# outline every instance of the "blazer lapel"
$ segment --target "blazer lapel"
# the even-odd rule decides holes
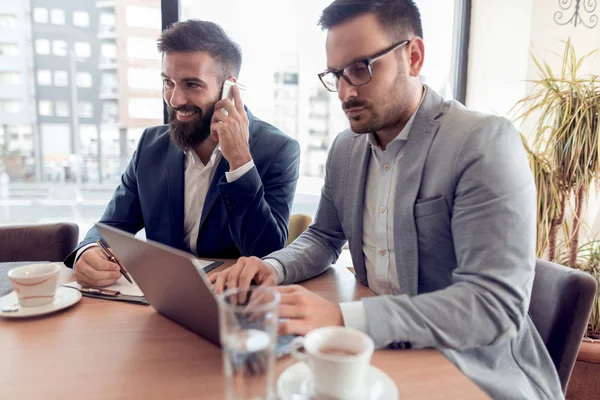
[[[398,178],[395,196],[394,217],[394,241],[396,252],[396,260],[399,284],[403,294],[416,295],[418,290],[418,243],[416,225],[414,217],[414,207],[418,194],[425,164],[432,143],[439,128],[438,118],[443,114],[444,102],[442,98],[430,89],[426,87],[425,97],[417,113],[407,141],[403,149],[404,155],[399,159]]]
[[[371,153],[370,145],[366,141],[365,135],[356,133],[350,154],[346,172],[345,187],[348,188],[344,209],[344,215],[350,216],[351,220],[351,228],[352,236],[349,240],[349,245],[356,274],[359,279],[363,284],[367,284],[367,276],[365,263],[363,253],[363,208],[365,187],[367,171]]]
[[[172,142],[170,142],[167,157],[168,179],[167,186],[168,190],[169,206],[172,219],[172,227],[171,237],[175,247],[181,247],[183,240],[184,226],[183,228],[184,216],[184,184],[185,154]]]

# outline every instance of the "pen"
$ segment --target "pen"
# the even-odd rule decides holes
[[[118,291],[106,289],[92,288],[85,288],[83,287],[79,289],[79,290],[84,293],[95,294],[99,295],[112,296],[117,296],[121,293]]]
[[[97,240],[96,244],[98,245],[108,259],[112,262],[116,263],[119,267],[122,274],[129,283],[133,283],[131,279],[123,267],[116,258],[104,244],[101,240]]]

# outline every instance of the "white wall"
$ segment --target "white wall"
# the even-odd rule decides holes
[[[530,56],[530,51],[539,59],[545,61],[556,71],[560,71],[561,61],[560,57],[564,51],[565,42],[570,36],[578,57],[585,55],[594,49],[600,48],[600,21],[593,30],[580,24],[576,27],[572,24],[561,26],[555,22],[555,14],[561,10],[557,0],[473,0],[468,71],[467,106],[480,111],[506,116],[512,119],[517,115],[509,112],[518,100],[524,97],[532,89],[532,84],[527,82],[539,78],[535,65]],[[590,196],[585,218],[587,226],[583,232],[582,241],[600,233],[600,203],[598,194],[593,191]],[[579,72],[600,74],[600,54],[590,59]],[[533,122],[523,124],[519,122],[517,126],[527,137]],[[569,20],[574,12],[574,0],[571,10],[565,11],[559,21]],[[583,12],[582,16],[586,22],[590,22],[590,14]],[[600,16],[600,3],[593,14]]]
[[[516,102],[525,95],[529,55],[529,39],[531,31],[533,0],[472,0],[471,24],[466,103],[468,107],[483,112],[501,115],[506,115]]]

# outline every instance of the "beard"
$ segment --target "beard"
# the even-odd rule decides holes
[[[364,107],[364,111],[356,117],[347,116],[353,132],[362,134],[367,133],[374,133],[380,130],[397,125],[407,113],[405,101],[403,101],[404,94],[397,90],[391,90],[389,94],[381,99],[379,106],[375,106],[372,101],[367,101],[354,98],[342,103],[342,108],[345,113],[349,108],[360,107]],[[401,87],[397,77],[393,85],[394,88]]]
[[[205,115],[201,109],[195,106],[187,106],[187,105],[175,109],[167,105],[169,118],[169,128],[170,136],[173,141],[181,150],[186,151],[195,148],[204,142],[210,135],[210,124],[214,109],[209,110]],[[194,111],[198,113],[198,118],[193,121],[185,122],[178,120],[176,113],[178,111],[186,111],[190,112]]]

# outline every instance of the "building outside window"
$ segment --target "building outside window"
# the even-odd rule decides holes
[[[50,19],[52,24],[59,25],[64,25],[65,23],[65,11],[61,9],[52,9],[50,13]]]
[[[95,204],[84,209],[74,202],[67,213],[49,205],[35,203],[35,213],[20,213],[19,220],[0,214],[0,223],[35,223],[49,218],[76,219],[82,236],[100,216],[133,152],[144,129],[163,123],[163,104],[161,90],[161,57],[155,46],[161,27],[161,0],[115,0],[111,2],[90,0],[9,0],[21,5],[23,11],[13,14],[0,8],[0,28],[20,29],[25,40],[5,43],[0,29],[0,55],[11,64],[3,65],[0,74],[0,84],[11,85],[11,98],[0,100],[0,172],[7,164],[2,143],[9,143],[10,136],[18,132],[18,140],[10,144],[12,154],[18,151],[17,165],[11,165],[9,172],[12,183],[32,185],[50,191],[53,184],[59,185],[66,198],[82,198]],[[323,180],[325,159],[333,138],[349,125],[336,95],[324,90],[316,75],[326,67],[325,34],[315,23],[320,13],[332,0],[260,0],[260,8],[255,1],[162,0],[180,5],[182,19],[198,18],[219,23],[243,48],[244,61],[239,80],[247,86],[243,101],[255,115],[276,126],[299,141],[301,148],[301,175],[292,212],[314,214]],[[454,0],[416,0],[423,14],[428,58],[423,71],[423,80],[447,98],[452,97],[451,70],[455,35]],[[265,6],[279,17],[263,24]]]
[[[83,11],[74,11],[73,14],[73,25],[81,27],[88,27],[90,24],[89,15],[87,12]]]
[[[52,72],[49,70],[38,70],[37,73],[37,77],[38,85],[45,86],[53,85],[52,84]]]
[[[0,72],[0,83],[3,84],[17,85],[22,83],[22,74],[18,72]]]
[[[7,43],[0,43],[0,56],[16,57],[20,55],[22,53],[21,52],[18,45],[17,44]]]
[[[57,70],[55,71],[54,72],[54,85],[56,86],[60,86],[64,87],[69,85],[69,82],[68,75],[67,71]]]
[[[79,114],[78,112],[79,117],[84,118],[90,118],[94,116],[94,112],[92,103],[88,102],[79,102]]]
[[[35,50],[37,54],[42,55],[46,55],[50,54],[50,41],[46,39],[36,39],[35,42]]]
[[[78,87],[83,88],[88,88],[92,87],[92,77],[91,73],[87,72],[77,72],[76,78],[77,84]]]
[[[39,115],[44,116],[53,116],[54,114],[52,101],[44,100],[40,100],[42,101],[39,101],[38,109]]]
[[[48,9],[44,8],[34,8],[33,12],[33,16],[34,22],[39,23],[48,23],[49,19],[48,17],[49,13],[48,14]]]
[[[68,117],[70,116],[69,103],[64,101],[57,101],[55,104],[55,115],[58,117]]]
[[[78,57],[83,57],[85,58],[90,57],[91,53],[91,46],[89,43],[85,42],[76,42],[75,45],[75,55]]]

